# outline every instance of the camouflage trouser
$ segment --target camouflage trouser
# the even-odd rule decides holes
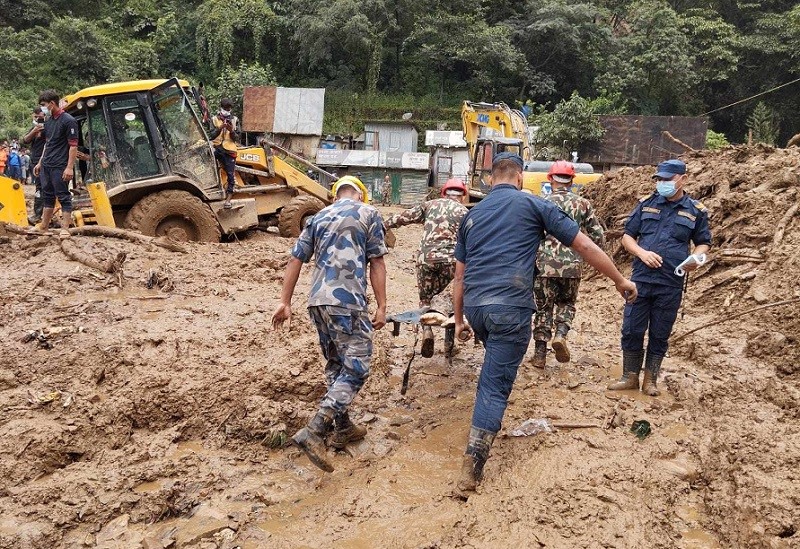
[[[381,201],[382,205],[390,205],[391,203],[391,190],[383,190],[381,194]]]
[[[552,336],[553,324],[565,324],[571,328],[576,310],[575,305],[581,278],[536,277],[534,284],[534,296],[537,307],[537,311],[534,317],[534,324],[533,339],[540,341],[549,341]]]
[[[433,297],[444,291],[453,279],[455,274],[455,264],[451,263],[438,263],[430,265],[418,263],[417,268],[417,280],[420,302],[420,306],[429,306]]]
[[[333,409],[336,414],[344,412],[360,390],[369,374],[372,345],[373,327],[366,311],[359,311],[336,306],[313,306],[308,309],[311,318],[317,329],[323,355],[327,361],[325,373],[328,390],[319,407]]]

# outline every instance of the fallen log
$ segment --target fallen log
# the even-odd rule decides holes
[[[118,253],[115,257],[101,260],[85,252],[77,247],[71,238],[66,238],[61,241],[61,251],[70,259],[79,262],[91,268],[107,273],[116,273],[121,270],[123,264],[128,254],[122,252]]]
[[[778,223],[773,239],[773,246],[776,246],[780,244],[783,238],[788,225],[796,213],[797,213],[800,206],[800,201],[794,203],[794,205],[790,207]]]
[[[800,302],[800,298],[794,298],[792,299],[784,300],[766,304],[749,309],[703,325],[688,331],[676,337],[672,341],[674,342],[684,338],[689,335],[702,329],[723,323],[730,320],[768,308]]]
[[[122,239],[137,243],[153,244],[171,251],[182,253],[189,253],[185,247],[178,243],[163,237],[154,237],[143,235],[139,233],[123,229],[91,225],[91,226],[76,227],[69,229],[70,235],[89,236],[93,236]]]
[[[662,134],[669,139],[680,146],[691,152],[696,152],[696,149],[672,135],[669,131],[663,130]]]

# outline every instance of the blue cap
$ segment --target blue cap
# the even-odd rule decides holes
[[[519,165],[520,169],[524,169],[524,164],[523,160],[520,155],[510,152],[502,152],[494,155],[492,164],[493,166],[499,162],[505,160],[512,160]]]
[[[652,177],[665,180],[670,179],[676,175],[682,175],[686,173],[686,165],[682,160],[673,159],[660,162],[657,167],[656,172]]]

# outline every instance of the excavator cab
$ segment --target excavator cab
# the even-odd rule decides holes
[[[511,152],[522,156],[524,152],[524,143],[519,139],[514,138],[492,137],[479,137],[474,150],[474,156],[471,160],[470,166],[471,190],[478,191],[480,197],[484,196],[491,188],[491,180],[490,178],[493,158],[497,154],[504,152]],[[470,194],[475,197],[475,192]]]

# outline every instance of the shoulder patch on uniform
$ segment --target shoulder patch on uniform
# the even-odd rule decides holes
[[[639,199],[639,203],[643,203],[644,202],[650,198],[652,197],[648,195],[649,196],[647,196],[640,198]]]
[[[694,200],[692,200],[693,205],[699,209],[701,211],[706,211],[707,209],[703,203],[697,200],[692,199]]]
[[[642,208],[642,211],[647,213],[660,214],[660,209],[652,207],[646,206]]]
[[[686,211],[677,211],[677,215],[680,216],[685,217],[692,221],[696,221],[696,216]]]

